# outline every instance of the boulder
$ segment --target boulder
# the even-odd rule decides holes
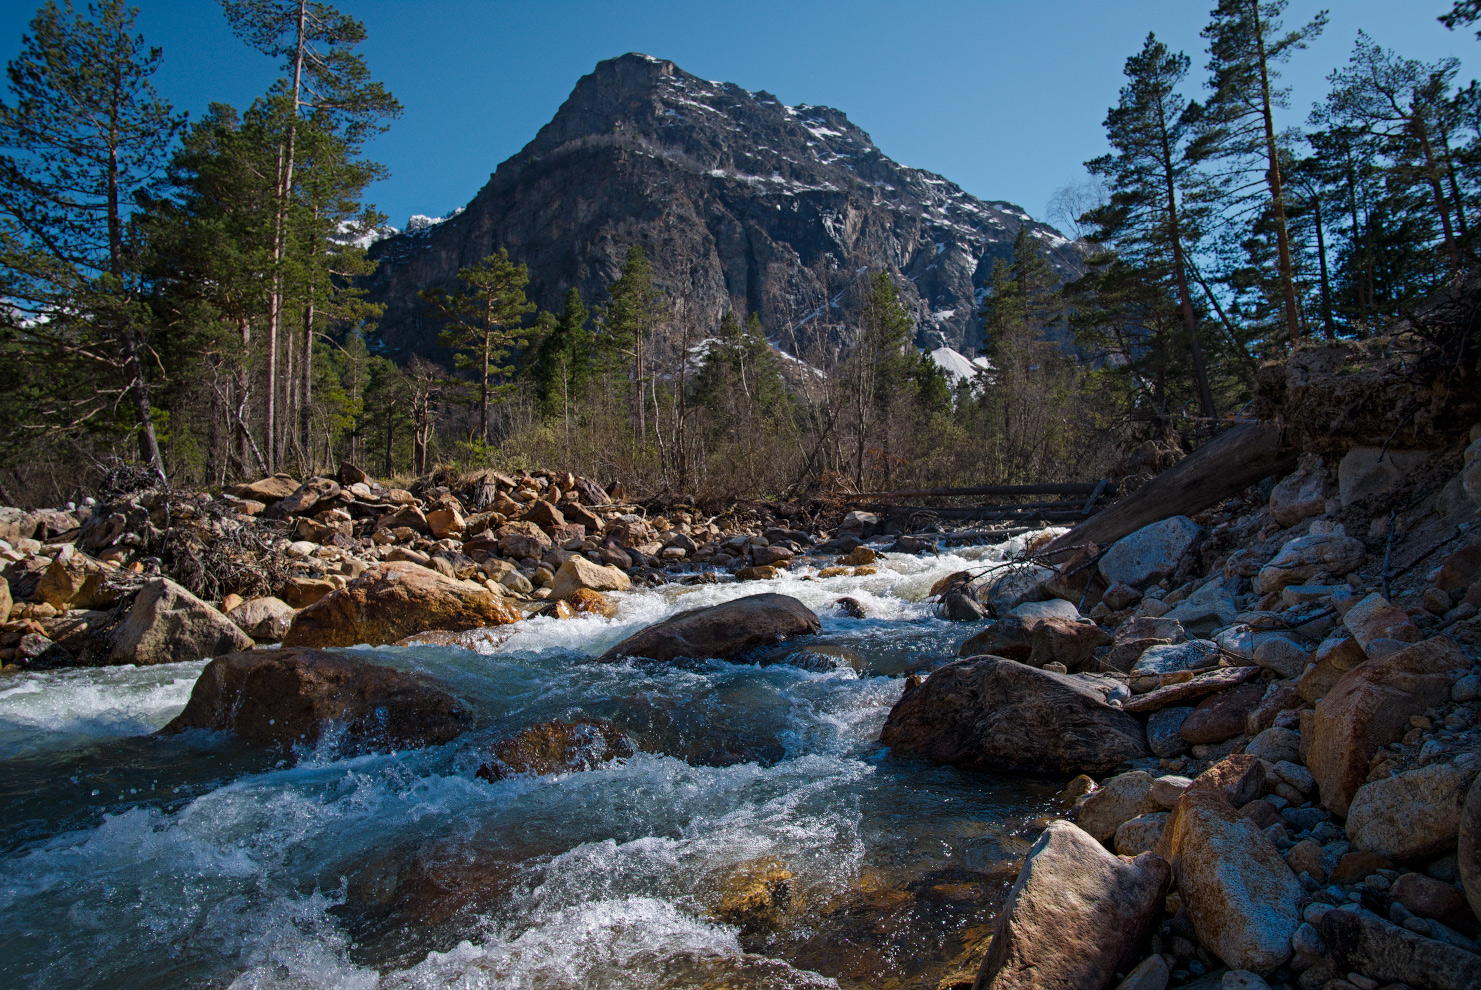
[[[336,584],[325,578],[314,578],[303,576],[295,576],[287,579],[279,591],[279,598],[294,609],[305,608],[317,602],[336,589]],[[417,563],[426,564],[425,559]],[[402,548],[395,548],[407,554]]]
[[[1142,588],[1172,574],[1186,553],[1201,535],[1201,528],[1188,517],[1179,515],[1147,525],[1117,541],[1101,558],[1098,567],[1108,584],[1122,583],[1135,588]]]
[[[1366,779],[1370,758],[1379,748],[1399,739],[1409,728],[1409,718],[1446,701],[1451,687],[1445,671],[1469,665],[1452,641],[1437,636],[1393,655],[1366,661],[1344,674],[1333,689],[1316,704],[1305,762],[1316,778],[1322,803],[1329,811],[1345,816],[1353,796]]]
[[[337,481],[329,478],[317,477],[310,479],[289,495],[272,506],[273,514],[278,517],[289,516],[311,516],[330,507],[341,492],[341,487]]]
[[[1411,862],[1436,857],[1455,849],[1466,795],[1481,766],[1481,761],[1472,756],[1467,762],[1437,763],[1364,784],[1356,792],[1347,811],[1346,834],[1356,849],[1374,852],[1396,862]]]
[[[513,560],[529,558],[540,559],[553,544],[551,538],[538,526],[526,520],[519,520],[504,524],[496,530],[499,554],[503,557]]]
[[[1453,884],[1444,882],[1419,873],[1404,873],[1393,881],[1389,894],[1392,900],[1401,904],[1412,913],[1424,918],[1435,919],[1452,928],[1464,926],[1473,927],[1475,923],[1463,892]]]
[[[1094,622],[1055,618],[1038,621],[1031,634],[1029,663],[1039,668],[1050,662],[1060,662],[1073,673],[1089,666],[1097,648],[1111,643],[1111,636]]]
[[[1170,814],[1165,811],[1156,811],[1130,819],[1117,828],[1113,843],[1116,853],[1121,856],[1134,857],[1143,853],[1155,851],[1160,841]]]
[[[896,754],[921,756],[950,764],[1000,771],[1079,773],[1104,773],[1125,761],[1149,756],[1144,731],[1136,719],[1106,701],[1106,694],[1085,678],[1046,671],[997,657],[981,656],[954,661],[935,671],[919,686],[904,693],[889,713],[881,738]]]
[[[1022,618],[1010,614],[989,624],[986,628],[966,640],[959,649],[958,656],[963,657],[993,655],[1023,662],[1029,661],[1032,651],[1032,632],[1040,620]]]
[[[626,656],[666,661],[682,657],[705,659],[731,659],[759,647],[772,645],[793,637],[816,634],[821,628],[818,616],[794,597],[769,593],[744,597],[716,605],[683,611],[621,641],[598,657],[602,661],[614,661]]]
[[[1151,795],[1154,779],[1150,773],[1138,770],[1120,774],[1110,778],[1075,802],[1075,823],[1099,842],[1109,843],[1123,823],[1144,814],[1161,810],[1160,803]]]
[[[1273,726],[1258,733],[1245,745],[1245,752],[1274,764],[1283,761],[1294,763],[1299,761],[1300,734],[1296,730]]]
[[[1207,769],[1191,782],[1188,789],[1211,790],[1221,795],[1232,807],[1242,808],[1266,794],[1269,782],[1266,764],[1251,754],[1237,754],[1225,758]]]
[[[334,591],[298,613],[283,640],[284,646],[335,647],[395,643],[413,634],[431,630],[458,631],[512,623],[522,618],[517,608],[482,585],[458,580],[409,562],[386,562],[370,568],[344,588]]]
[[[1217,643],[1209,640],[1196,639],[1182,643],[1150,646],[1144,651],[1129,671],[1134,675],[1160,674],[1211,668],[1218,664],[1220,653]]]
[[[1209,696],[1201,701],[1194,711],[1180,726],[1180,736],[1191,745],[1220,743],[1243,733],[1248,715],[1264,696],[1265,686],[1259,683],[1247,683]]]
[[[0,623],[8,622],[14,604],[8,581],[2,576],[0,576]]]
[[[573,722],[553,721],[536,725],[494,745],[487,761],[479,767],[476,776],[492,782],[520,774],[540,775],[589,770],[613,759],[631,757],[636,751],[632,742],[612,724],[604,720],[584,718]]]
[[[1164,615],[1164,619],[1178,621],[1187,631],[1205,636],[1233,623],[1239,611],[1233,593],[1226,588],[1222,582],[1212,581],[1198,589]]]
[[[1481,439],[1474,439],[1464,453],[1464,465],[1460,476],[1463,490],[1471,502],[1477,507],[1481,507]]]
[[[1149,852],[1130,862],[1122,861],[1073,824],[1062,820],[1050,823],[1031,849],[997,919],[992,940],[974,985],[977,990],[1106,990],[1116,984],[1118,974],[1134,964],[1157,919],[1169,880],[1168,864]]]
[[[1189,745],[1180,735],[1181,725],[1194,710],[1192,706],[1176,706],[1153,712],[1148,717],[1146,730],[1149,746],[1154,755],[1163,758],[1172,758],[1188,751]]]
[[[1009,615],[1033,621],[1049,619],[1058,619],[1072,622],[1080,619],[1081,617],[1075,605],[1062,599],[1053,598],[1043,601],[1025,602],[1009,610]]]
[[[555,580],[551,587],[550,598],[557,600],[565,599],[577,590],[600,591],[628,591],[631,587],[631,581],[622,570],[614,566],[596,564],[583,557],[573,555],[561,564],[555,575]]]
[[[560,599],[561,603],[569,605],[573,612],[594,614],[607,618],[614,618],[617,613],[617,608],[599,592],[584,588],[578,588]]]
[[[1111,649],[1105,660],[1114,669],[1124,672],[1129,672],[1146,650],[1154,646],[1180,644],[1186,640],[1186,633],[1181,624],[1175,620],[1146,616],[1137,616],[1123,622],[1116,628]]]
[[[464,531],[466,525],[463,517],[456,507],[447,506],[428,512],[425,516],[426,524],[434,537],[439,540],[451,537],[456,537]]]
[[[1367,553],[1361,541],[1338,533],[1323,533],[1298,537],[1287,542],[1281,549],[1259,572],[1254,582],[1256,590],[1262,594],[1280,590],[1287,586],[1308,583],[1318,572],[1340,577],[1362,566]]]
[[[1006,615],[1014,608],[1026,602],[1042,600],[1047,597],[1043,585],[1058,574],[1053,569],[1030,563],[1022,563],[992,571],[983,581],[977,596],[988,604],[994,615],[1001,617]]]
[[[70,609],[104,609],[110,607],[119,597],[118,591],[107,584],[107,576],[101,565],[76,552],[56,556],[44,570],[35,590],[33,597],[51,605],[60,612]]]
[[[1466,898],[1474,914],[1481,919],[1481,777],[1477,778],[1469,790],[1463,809],[1458,829],[1457,858],[1458,870]]]
[[[1299,677],[1305,669],[1310,657],[1310,653],[1291,637],[1282,635],[1276,635],[1259,640],[1256,644],[1251,658],[1256,665],[1274,672],[1280,678],[1287,679]]]
[[[154,664],[196,660],[251,649],[254,641],[222,613],[166,577],[149,582],[138,594],[125,619],[114,631],[109,652],[110,663]]]
[[[1268,685],[1265,694],[1247,718],[1245,733],[1253,737],[1274,726],[1277,716],[1282,712],[1301,707],[1302,701],[1295,687],[1290,684],[1276,681]]]
[[[252,639],[262,642],[276,642],[282,640],[292,623],[296,610],[279,598],[268,596],[244,603],[226,613],[227,617]]]
[[[1481,578],[1481,543],[1476,543],[1458,549],[1446,558],[1436,572],[1433,583],[1434,587],[1442,591],[1464,590]]]
[[[1367,912],[1338,909],[1325,912],[1317,924],[1321,937],[1342,972],[1357,972],[1381,984],[1401,983],[1418,990],[1472,990],[1481,985],[1481,956],[1437,940],[1425,938]]]
[[[1391,604],[1380,594],[1376,592],[1367,596],[1349,609],[1342,622],[1367,657],[1371,659],[1396,653],[1423,638],[1405,611]]]
[[[1307,518],[1320,515],[1324,512],[1328,494],[1325,467],[1319,458],[1313,463],[1305,464],[1297,471],[1278,482],[1271,491],[1269,506],[1272,517],[1281,525],[1287,527],[1293,526]]]
[[[271,505],[292,495],[299,489],[299,483],[289,475],[281,473],[250,483],[237,485],[228,489],[229,494],[242,499],[260,502],[266,505]]]
[[[1267,974],[1283,964],[1291,955],[1291,938],[1301,921],[1300,908],[1304,888],[1256,823],[1240,814],[1218,789],[1194,783],[1179,800],[1166,825],[1158,853],[1170,862],[1199,942],[1231,967]]]
[[[1429,451],[1405,450],[1377,447],[1360,446],[1351,448],[1338,464],[1338,491],[1343,507],[1347,508],[1364,499],[1380,499],[1406,484],[1412,475],[1426,466],[1433,454]]]
[[[741,566],[736,572],[737,581],[752,581],[775,580],[782,574],[777,567],[770,565]]]
[[[439,745],[454,739],[471,725],[471,717],[455,699],[413,675],[347,655],[314,650],[277,649],[236,652],[212,660],[202,672],[183,711],[159,732],[170,735],[190,729],[227,731],[259,744],[314,746],[325,731],[333,727],[339,746],[353,750],[397,749]]]
[[[1257,675],[1260,668],[1252,666],[1239,667],[1214,668],[1204,671],[1193,672],[1189,679],[1165,685],[1145,694],[1134,696],[1123,703],[1124,711],[1142,714],[1156,711],[1195,698],[1200,698],[1211,693],[1243,683]]]

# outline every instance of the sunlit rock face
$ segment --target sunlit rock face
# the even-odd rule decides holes
[[[890,270],[917,317],[917,344],[926,350],[947,346],[969,352],[980,342],[979,302],[994,260],[1009,257],[1015,235],[1025,222],[1061,273],[1074,275],[1082,250],[1011,203],[980,201],[939,175],[895,163],[838,109],[784,105],[771,94],[699,79],[667,61],[630,53],[598,64],[527,147],[503,163],[467,207],[441,220],[417,217],[405,233],[376,242],[371,252],[381,264],[368,283],[371,299],[387,305],[380,336],[396,354],[436,354],[438,329],[416,291],[453,282],[455,272],[501,247],[531,269],[530,295],[543,307],[557,310],[571,285],[596,302],[616,277],[629,245],[640,244],[654,262],[658,279],[673,296],[685,295],[703,334],[730,308],[757,312],[774,344],[813,363],[826,363],[849,338],[842,326],[851,294],[872,268]]]

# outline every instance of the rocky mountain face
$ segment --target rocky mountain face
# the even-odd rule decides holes
[[[530,295],[541,307],[557,309],[569,287],[577,286],[589,302],[601,302],[631,243],[643,245],[661,283],[706,332],[729,310],[757,313],[775,345],[815,363],[825,363],[847,345],[846,299],[872,268],[893,271],[918,319],[917,344],[927,350],[945,345],[967,351],[979,344],[978,302],[995,259],[1008,257],[1018,228],[1026,223],[1059,269],[1072,275],[1080,248],[1010,203],[980,201],[942,177],[893,162],[839,110],[817,106],[785,106],[770,94],[700,79],[667,62],[639,53],[604,61],[580,81],[556,115],[521,152],[500,164],[485,187],[458,213],[378,242],[371,249],[380,266],[367,283],[371,300],[386,304],[380,335],[394,355],[437,354],[437,327],[416,293],[425,287],[452,284],[457,270],[502,247],[531,270]]]

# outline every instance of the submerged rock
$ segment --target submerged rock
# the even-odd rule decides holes
[[[731,659],[758,647],[771,645],[796,636],[817,634],[821,627],[816,614],[794,597],[768,593],[748,596],[716,605],[681,612],[631,636],[610,648],[597,659],[611,662],[625,656],[666,661],[682,657],[701,659]]]
[[[192,729],[228,731],[256,743],[284,745],[314,745],[331,726],[341,732],[340,744],[353,750],[421,747],[446,743],[470,727],[470,717],[457,700],[411,674],[347,655],[302,649],[240,651],[214,659],[204,668],[183,711],[159,731],[169,735]]]
[[[1154,853],[1145,853],[1129,863],[1112,854],[1080,828],[1063,820],[1052,822],[1031,849],[997,921],[990,947],[974,986],[979,990],[1045,990],[1060,988],[1104,990],[1116,984],[1116,972],[1125,970],[1136,959],[1158,916],[1170,877],[1169,865]]]
[[[996,771],[1102,773],[1127,760],[1149,756],[1144,730],[1136,718],[1107,703],[1105,692],[1081,677],[1045,671],[999,657],[982,656],[953,661],[932,673],[919,687],[904,694],[890,712],[880,738],[898,754],[922,756],[947,763]]]
[[[416,633],[432,630],[456,631],[509,624],[522,618],[516,607],[479,584],[457,580],[409,562],[389,562],[372,567],[346,587],[332,592],[298,613],[283,640],[284,646],[332,647],[394,643]]]
[[[477,777],[493,782],[519,774],[541,775],[564,772],[589,770],[613,759],[631,757],[636,751],[632,742],[611,723],[600,719],[584,719],[569,723],[558,720],[539,724],[494,745],[489,760],[478,768]]]

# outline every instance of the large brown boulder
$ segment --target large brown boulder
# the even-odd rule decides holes
[[[163,578],[148,583],[139,593],[124,620],[112,633],[109,661],[116,664],[153,664],[195,660],[250,649],[254,641],[226,616],[173,581]]]
[[[981,656],[958,660],[936,670],[917,687],[907,690],[890,712],[880,739],[898,754],[922,756],[946,763],[998,771],[1084,773],[1101,774],[1125,761],[1149,756],[1145,733],[1137,719],[1107,702],[1105,693],[1085,678],[1042,670],[1000,657]]]
[[[539,527],[531,522],[520,520],[507,523],[497,530],[498,546],[500,555],[508,559],[517,560],[528,558],[539,559],[553,545],[549,536]]]
[[[631,581],[621,569],[613,566],[596,564],[580,556],[571,556],[556,571],[550,594],[551,600],[563,600],[576,591],[582,589],[599,592],[604,591],[625,591],[630,589]]]
[[[519,609],[481,585],[444,576],[438,572],[409,562],[385,562],[369,569],[344,588],[334,591],[298,613],[283,640],[283,646],[331,647],[392,644],[414,634],[430,630],[458,631],[513,623],[521,618]]]
[[[1348,671],[1316,705],[1307,764],[1317,782],[1323,806],[1344,817],[1354,794],[1366,779],[1370,758],[1378,749],[1401,738],[1409,728],[1409,718],[1449,699],[1450,683],[1444,672],[1453,668],[1470,666],[1453,642],[1437,636],[1391,655],[1369,660]]]
[[[601,655],[600,661],[612,661],[624,657],[671,660],[681,657],[694,658],[730,659],[753,649],[777,643],[796,636],[817,634],[821,627],[816,614],[794,597],[770,593],[748,596],[712,606],[684,611],[621,641]]]
[[[311,516],[330,507],[341,492],[341,488],[338,482],[330,478],[314,477],[307,481],[291,494],[278,502],[271,508],[275,516]]]
[[[1169,864],[1151,852],[1127,862],[1109,852],[1087,833],[1065,820],[1052,822],[1032,847],[999,915],[990,946],[974,985],[974,990],[1104,990],[1116,984],[1116,974],[1134,963],[1158,916],[1170,878]]]
[[[1291,956],[1291,937],[1301,922],[1300,907],[1304,889],[1282,857],[1253,820],[1240,815],[1217,788],[1191,785],[1178,801],[1165,827],[1157,852],[1169,861],[1199,941],[1233,969],[1244,969],[1268,975]]]
[[[290,496],[299,488],[299,483],[289,475],[281,473],[253,482],[234,486],[227,491],[235,497],[259,502],[270,505]]]
[[[494,745],[487,762],[481,765],[476,775],[491,782],[520,774],[540,775],[593,769],[604,762],[633,755],[636,751],[630,740],[612,724],[600,719],[582,719],[574,722],[553,721],[536,725]]]
[[[446,743],[468,729],[471,717],[455,699],[408,673],[370,663],[349,655],[311,650],[274,649],[239,652],[216,658],[205,667],[184,710],[159,732],[169,735],[191,729],[227,731],[259,744],[314,745],[330,726],[341,732],[340,745],[355,750],[419,747]]]

